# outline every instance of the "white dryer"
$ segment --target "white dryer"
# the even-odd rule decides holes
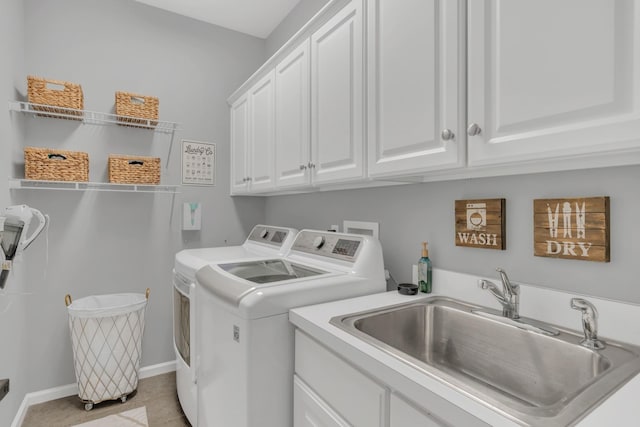
[[[288,313],[291,308],[385,291],[386,287],[382,250],[378,239],[367,236],[308,230],[302,230],[297,235],[291,250],[287,255],[250,261],[242,260],[208,265],[197,271],[197,333],[199,337],[196,346],[198,369],[198,426],[203,427],[286,427],[292,425],[293,412],[294,330],[288,319]]]
[[[192,425],[197,426],[197,403],[196,368],[193,359],[193,352],[197,339],[194,326],[196,305],[195,301],[196,295],[195,274],[197,270],[209,263],[216,263],[232,259],[241,259],[245,260],[283,255],[292,245],[298,230],[290,228],[279,227],[264,225],[255,225],[243,245],[182,250],[176,254],[173,273],[174,301],[173,316],[174,320],[174,347],[176,355],[176,383],[178,396],[182,409]]]

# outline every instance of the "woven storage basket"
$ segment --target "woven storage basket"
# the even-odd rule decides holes
[[[116,108],[116,114],[121,125],[130,125],[138,127],[154,127],[157,125],[159,106],[159,101],[157,97],[147,96],[126,92],[117,91],[115,94]]]
[[[89,178],[89,161],[87,153],[43,148],[28,147],[24,149],[25,163],[25,179],[56,181],[69,181],[86,182]]]
[[[41,105],[33,105],[34,110],[74,116],[78,116],[77,120],[82,119],[83,111],[75,111],[84,109],[83,98],[83,93],[80,85],[63,81],[47,79],[33,76],[28,76],[28,99],[30,103]],[[44,114],[41,116],[56,117]],[[72,117],[64,117],[67,118],[76,119]]]
[[[115,155],[109,155],[109,182],[114,183],[141,184],[160,184],[160,158],[135,156]]]

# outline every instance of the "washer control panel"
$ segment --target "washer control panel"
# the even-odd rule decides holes
[[[356,259],[359,250],[362,245],[363,238],[357,236],[337,234],[332,232],[327,232],[303,230],[299,232],[293,245],[292,249],[299,251],[352,262]]]
[[[265,243],[278,247],[281,247],[283,243],[287,238],[290,230],[277,227],[267,226],[255,226],[248,238],[250,240],[258,242]]]

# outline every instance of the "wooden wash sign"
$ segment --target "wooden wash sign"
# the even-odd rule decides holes
[[[534,255],[536,256],[606,262],[610,262],[609,213],[609,197],[591,197],[584,198],[540,199],[534,200]]]
[[[455,230],[456,234],[455,241],[456,246],[460,246],[480,248],[504,250],[506,248],[505,205],[505,199],[480,199],[476,200],[455,200]]]

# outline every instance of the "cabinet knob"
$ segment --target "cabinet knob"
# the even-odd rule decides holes
[[[308,167],[311,169],[315,168],[316,165],[313,163],[309,162]]]
[[[441,136],[442,140],[446,141],[453,140],[455,136],[455,135],[453,131],[449,129],[444,129],[443,131],[442,129]]]
[[[242,182],[246,183],[247,182],[247,178],[245,176],[242,180]]]
[[[475,136],[480,134],[481,133],[481,129],[479,125],[475,123],[471,123],[467,129],[467,134],[470,136]]]
[[[252,180],[252,178],[251,177],[247,177],[247,182],[253,181]]]
[[[307,166],[305,165],[300,165],[299,168],[301,170],[306,170],[307,168]]]

